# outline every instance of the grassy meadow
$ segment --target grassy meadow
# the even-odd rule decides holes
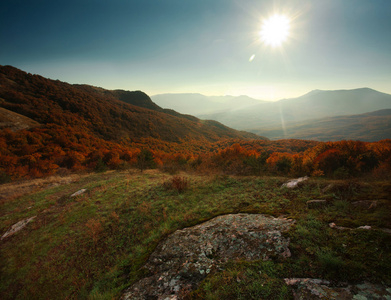
[[[118,299],[125,289],[144,275],[141,268],[158,243],[168,235],[178,229],[194,225],[222,214],[235,213],[259,213],[292,218],[298,222],[288,233],[291,240],[292,257],[285,260],[246,262],[229,262],[223,272],[211,273],[200,285],[198,289],[186,295],[190,299],[287,299],[291,297],[290,291],[282,279],[288,277],[302,277],[321,278],[337,281],[359,282],[366,281],[391,285],[391,235],[380,229],[391,228],[391,182],[367,179],[347,180],[330,180],[319,178],[310,179],[297,189],[280,188],[287,178],[254,176],[201,175],[187,173],[167,174],[157,170],[147,170],[142,173],[138,171],[113,171],[73,176],[71,180],[47,179],[21,193],[21,186],[25,183],[11,183],[0,186],[0,232],[2,236],[14,223],[27,218],[38,216],[23,229],[12,236],[0,241],[0,266],[1,270],[0,299]],[[327,206],[308,210],[306,202],[314,199],[328,200]],[[377,200],[370,208],[354,203],[363,200]],[[339,230],[328,227],[331,222],[355,230]],[[85,193],[71,198],[72,193],[85,188]],[[373,230],[355,229],[364,225],[371,225]]]

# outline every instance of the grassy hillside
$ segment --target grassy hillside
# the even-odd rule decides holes
[[[273,139],[291,138],[298,139],[312,139],[320,141],[334,141],[350,139],[364,141],[376,141],[389,138],[391,137],[391,108],[363,114],[332,117],[291,124],[287,124],[284,129],[280,127],[253,130],[253,132],[267,137]]]
[[[273,299],[272,283],[287,277],[309,277],[354,282],[368,281],[390,285],[391,241],[388,234],[378,229],[391,227],[390,219],[391,203],[389,197],[391,186],[388,181],[335,181],[311,179],[299,189],[289,190],[280,187],[286,178],[216,176],[181,174],[178,180],[187,181],[187,186],[181,191],[174,185],[172,176],[156,171],[149,171],[144,173],[112,172],[93,174],[9,184],[0,186],[0,235],[18,221],[35,216],[34,220],[18,233],[0,241],[1,266],[0,299],[63,299],[67,298],[92,299],[114,299],[119,297],[124,289],[144,275],[140,269],[159,241],[177,229],[193,225],[221,214],[242,212],[270,214],[276,216],[283,215],[297,220],[297,224],[290,232],[292,257],[285,260],[275,260],[271,262],[230,262],[225,271],[211,273],[192,296],[215,297],[257,299],[263,294],[265,299]],[[374,230],[351,230],[339,231],[328,227],[330,222],[353,228],[364,225],[372,225]],[[310,199],[325,199],[330,204],[325,208],[308,209],[306,203]],[[376,201],[376,205],[369,209],[354,204],[359,200]],[[70,199],[70,195],[83,188],[87,190],[84,194]],[[25,192],[23,196],[20,191],[23,186]]]

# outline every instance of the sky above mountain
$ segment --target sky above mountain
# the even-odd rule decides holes
[[[89,0],[67,1],[39,0],[35,1],[3,0],[0,4],[0,65],[12,65],[31,73],[72,83],[84,83],[111,89],[142,90],[150,95],[164,93],[201,93],[207,95],[247,95],[258,99],[273,100],[299,96],[313,89],[349,89],[361,87],[369,87],[391,94],[391,0],[329,0],[325,1],[295,0],[284,1],[240,0]],[[276,46],[270,45],[261,33],[270,16],[276,15],[285,17],[290,24],[286,39]],[[273,38],[278,33],[274,30],[271,34]]]

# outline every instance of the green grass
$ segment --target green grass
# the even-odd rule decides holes
[[[50,188],[1,203],[0,212],[0,234],[4,233],[11,225],[23,219],[37,215],[33,222],[15,235],[0,242],[1,268],[0,299],[62,299],[69,298],[92,299],[107,299],[118,298],[124,289],[144,275],[140,269],[159,241],[177,229],[194,225],[222,214],[244,212],[287,216],[297,219],[297,224],[288,234],[291,239],[292,257],[284,261],[266,262],[245,262],[229,263],[224,271],[210,274],[191,297],[210,299],[289,299],[290,291],[281,280],[285,277],[315,277],[356,281],[365,280],[381,283],[391,284],[391,277],[388,271],[391,267],[391,245],[390,236],[380,231],[339,231],[329,228],[328,223],[333,221],[338,225],[355,227],[365,225],[390,228],[390,203],[385,197],[390,186],[383,182],[374,182],[370,185],[360,182],[331,181],[336,187],[326,192],[322,192],[331,182],[324,179],[311,180],[301,188],[293,190],[281,189],[284,178],[183,175],[188,183],[186,189],[180,192],[174,189],[166,189],[164,183],[171,180],[172,176],[154,170],[142,173],[116,172],[92,174],[70,184]],[[353,207],[350,202],[366,198],[382,201],[382,205],[369,210]],[[323,199],[330,201],[330,206],[312,210],[307,209],[306,200]],[[84,187],[88,192],[74,198],[69,198],[70,194]]]

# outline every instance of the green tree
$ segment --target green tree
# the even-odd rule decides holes
[[[146,149],[142,149],[140,153],[138,154],[137,159],[137,166],[140,170],[142,172],[146,169],[151,169],[156,168],[156,163],[155,163],[153,154],[150,150]]]

